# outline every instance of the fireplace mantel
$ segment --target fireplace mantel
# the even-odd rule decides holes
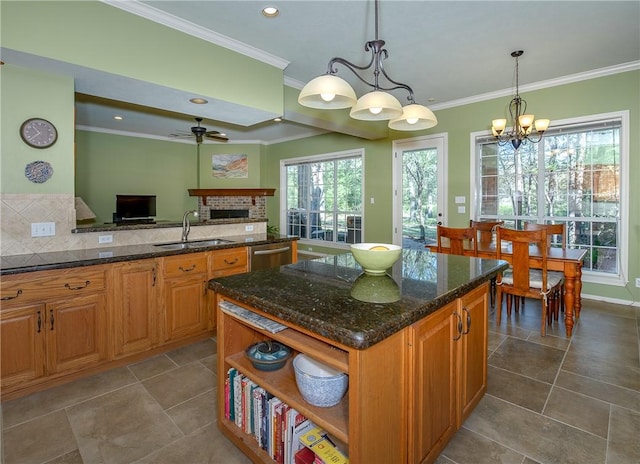
[[[201,197],[203,205],[206,205],[206,198],[216,196],[251,196],[253,204],[255,204],[255,197],[260,196],[274,196],[275,190],[276,189],[255,188],[231,189],[188,189],[189,195],[194,196]]]

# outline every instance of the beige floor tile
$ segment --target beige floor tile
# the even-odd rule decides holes
[[[177,368],[179,366],[163,353],[161,355],[150,358],[135,364],[130,365],[129,368],[138,380],[144,380]]]
[[[556,381],[556,385],[564,388],[573,392],[581,393],[603,401],[609,402],[618,406],[640,412],[640,392],[621,387],[561,370]]]
[[[640,463],[640,413],[617,407],[612,405],[609,447],[607,451],[607,463],[626,464],[632,464]]]
[[[554,387],[552,390],[544,410],[544,415],[606,439],[607,439],[609,423],[610,404],[599,400],[558,387]]]
[[[499,368],[488,366],[488,382],[487,393],[535,412],[542,413],[546,401],[552,386],[550,383],[543,382]]]
[[[73,451],[62,456],[56,458],[50,461],[47,461],[46,464],[84,464],[82,457],[78,449]]]
[[[521,464],[524,458],[524,456],[493,441],[479,435],[465,428],[461,428],[447,446],[442,454],[456,463],[460,463],[471,462],[470,458],[475,460],[476,463],[517,464]],[[469,450],[473,450],[471,454]]]
[[[200,342],[195,343],[166,353],[169,358],[177,364],[181,366],[217,353],[217,342],[213,339],[209,338]]]
[[[70,424],[64,409],[52,413],[40,416],[34,419],[3,430],[4,454],[4,464],[40,464],[54,459],[79,449]]]
[[[640,391],[640,365],[632,366],[625,364],[620,364],[615,360],[590,354],[578,353],[570,348],[562,365],[562,369],[569,372],[636,391]]]
[[[168,409],[214,388],[215,386],[215,379],[213,373],[198,362],[191,363],[141,382],[147,390],[164,409]]]
[[[179,404],[166,410],[166,412],[185,435],[189,435],[196,430],[215,422],[216,420],[216,409],[217,405],[216,396],[216,390],[213,389]]]
[[[513,338],[509,338],[502,343],[494,353],[489,358],[489,364],[501,368],[548,383],[553,383],[565,353],[564,351],[530,342]]]
[[[3,415],[4,427],[9,427],[17,423],[34,418],[47,413],[61,409],[79,402],[134,383],[136,379],[126,367],[121,367],[55,387],[21,398],[8,401],[3,403]]]
[[[488,438],[541,463],[584,464],[600,464],[604,463],[607,444],[607,440],[522,408],[489,395],[485,395],[469,418],[465,421],[464,426],[470,430]]]
[[[81,403],[68,409],[69,419],[78,443],[78,447],[85,463],[98,464],[104,463],[115,464],[128,464],[149,454],[161,447],[184,436],[158,404],[141,385],[136,384]]]
[[[220,433],[216,426],[212,424],[182,439],[168,445],[134,464],[171,464],[184,463],[239,464],[251,464],[250,460],[245,456],[229,441]]]

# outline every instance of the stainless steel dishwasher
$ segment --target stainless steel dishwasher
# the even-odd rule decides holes
[[[274,243],[254,246],[249,247],[250,251],[250,271],[270,268],[292,263],[292,248],[289,242],[282,242],[278,243]]]

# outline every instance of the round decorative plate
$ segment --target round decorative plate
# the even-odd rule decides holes
[[[49,162],[43,161],[35,161],[26,165],[25,170],[25,175],[31,182],[38,183],[43,183],[50,179],[53,174],[53,168]]]

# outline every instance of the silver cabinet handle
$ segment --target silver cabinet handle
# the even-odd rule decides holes
[[[255,255],[262,255],[275,254],[285,252],[290,250],[290,247],[284,247],[282,248],[273,249],[267,250],[257,250],[252,253]]]

